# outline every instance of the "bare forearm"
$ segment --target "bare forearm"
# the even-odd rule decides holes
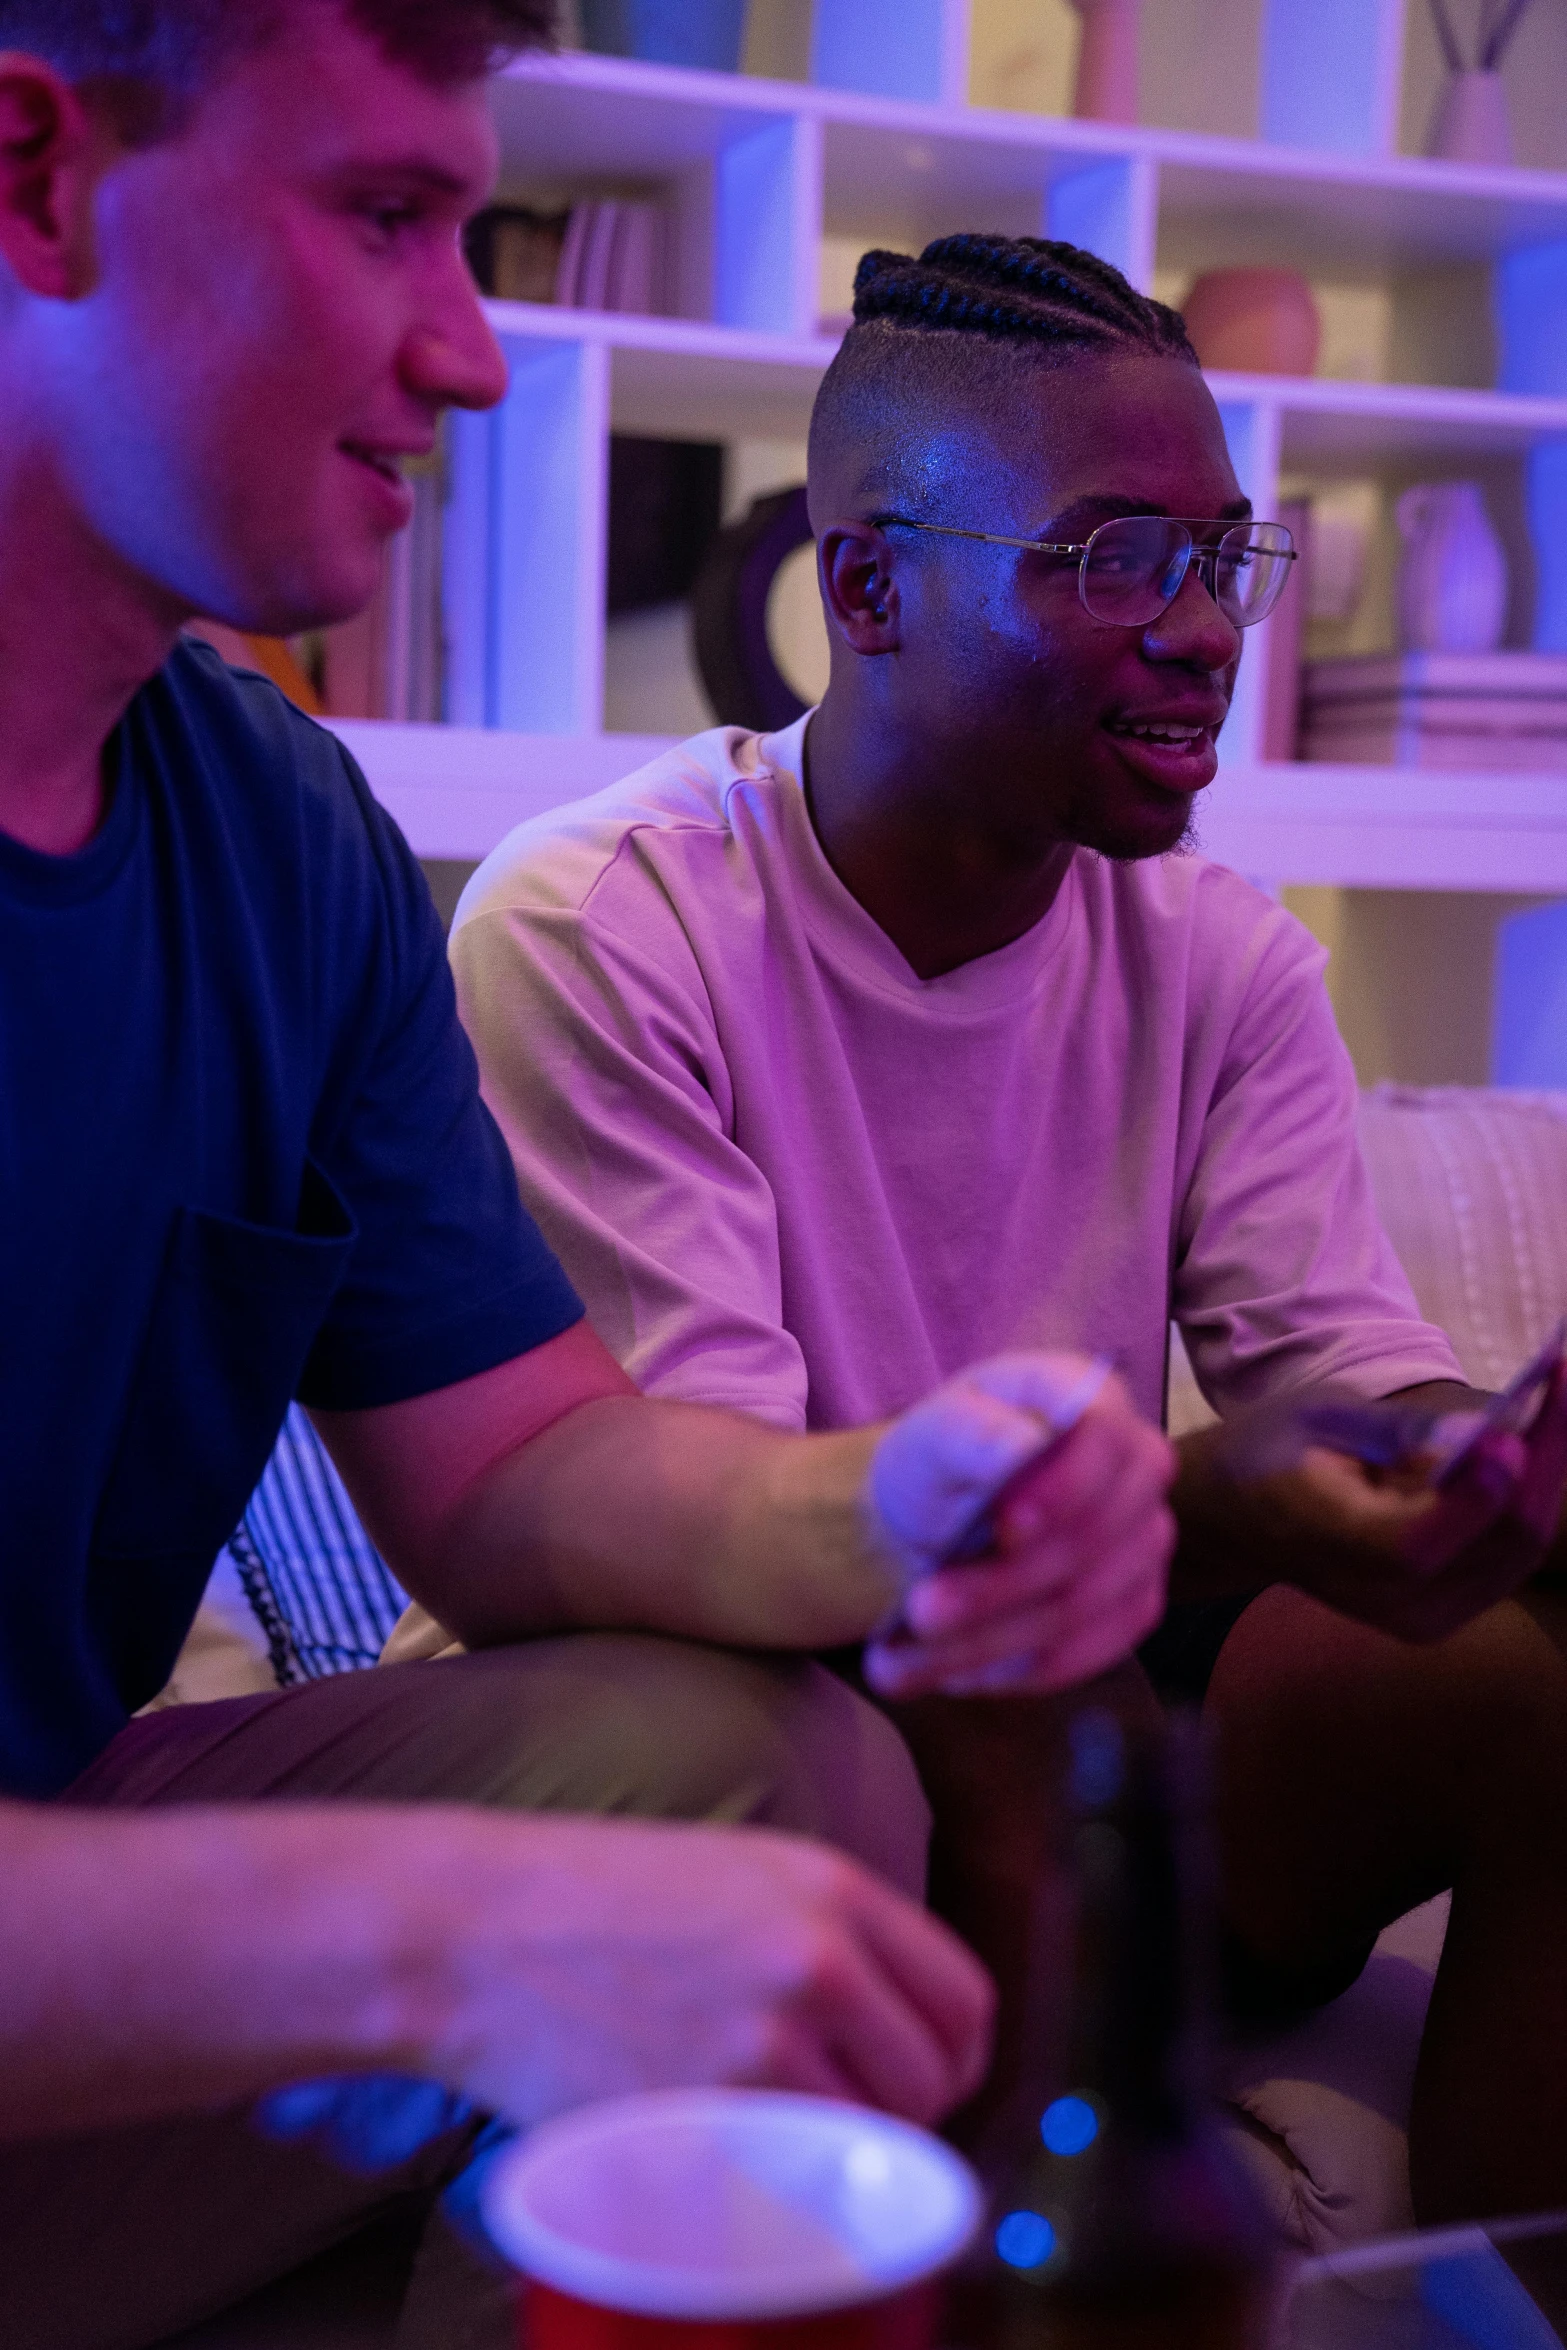
[[[411,1589],[470,1646],[576,1627],[647,1629],[745,1647],[799,1649],[829,1646],[863,1637],[883,1618],[899,1590],[892,1564],[877,1551],[860,1499],[877,1430],[803,1438],[783,1435],[734,1413],[613,1396],[586,1404],[501,1463],[470,1493],[420,1560],[401,1562]]]
[[[442,1806],[182,1811],[144,1818],[0,1808],[0,2142],[166,2119],[239,2101],[295,2080],[390,2069],[430,2079],[525,2127],[567,2107],[639,2088],[737,2081],[837,2092],[931,2121],[975,2086],[983,2067],[989,1999],[974,1961],[915,1905],[829,1847],[762,1829],[486,1813]]]
[[[381,2069],[429,2070],[436,2063],[454,1993],[450,1938],[438,1931],[431,1890],[488,1824],[449,1810],[194,1809],[135,1819],[2,1805],[0,1833],[0,2139],[13,2140],[161,2118],[235,2102],[302,2075]]]
[[[1177,1473],[1169,1500],[1177,1524],[1177,1546],[1171,1562],[1169,1590],[1172,1605],[1254,1590],[1271,1582],[1293,1580],[1288,1571],[1287,1498],[1276,1492],[1281,1480],[1271,1480],[1267,1496],[1237,1486],[1222,1463],[1218,1429],[1205,1429],[1176,1441]]]

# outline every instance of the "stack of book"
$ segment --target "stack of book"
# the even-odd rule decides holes
[[[1567,770],[1567,655],[1501,650],[1483,654],[1410,653],[1317,660],[1303,665],[1298,758],[1313,762],[1386,764],[1446,769]]]
[[[440,457],[405,468],[415,500],[412,523],[389,544],[380,590],[363,615],[322,631],[318,661],[323,709],[331,716],[373,718],[409,722],[437,722],[444,717],[444,639],[442,605],[442,533],[444,482]]]
[[[480,289],[497,299],[542,301],[601,312],[658,314],[667,309],[665,213],[656,202],[592,198],[559,212],[540,212],[521,206],[497,206],[478,216],[468,232],[467,249]]]

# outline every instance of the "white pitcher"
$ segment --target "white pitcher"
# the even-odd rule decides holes
[[[1461,481],[1411,486],[1399,499],[1394,513],[1406,547],[1396,589],[1400,642],[1403,650],[1460,653],[1485,653],[1499,646],[1505,624],[1508,593],[1507,558],[1488,516],[1479,483]]]

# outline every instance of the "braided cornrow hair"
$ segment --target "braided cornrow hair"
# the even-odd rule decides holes
[[[917,258],[884,250],[868,251],[859,263],[854,286],[854,319],[857,326],[883,321],[895,328],[941,330],[1070,350],[1073,345],[1104,350],[1120,346],[1197,361],[1178,312],[1138,293],[1118,270],[1097,256],[1063,241],[965,232],[932,241]]]

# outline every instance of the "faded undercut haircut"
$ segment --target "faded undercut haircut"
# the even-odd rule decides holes
[[[1199,365],[1178,312],[1141,294],[1108,262],[1066,242],[964,232],[930,243],[918,257],[881,250],[866,252],[855,275],[853,322],[820,387],[811,422],[812,476],[851,449],[864,453],[863,489],[899,498],[918,487],[921,431],[978,396],[1005,401],[1009,377],[1019,362],[1053,368],[1099,358],[1146,355]]]
[[[74,84],[97,88],[148,136],[153,136],[236,58],[265,44],[298,0],[0,0],[0,50],[18,50],[43,58]],[[337,0],[347,19],[377,42],[389,57],[438,86],[476,79],[514,53],[550,45],[556,31],[556,0]]]

